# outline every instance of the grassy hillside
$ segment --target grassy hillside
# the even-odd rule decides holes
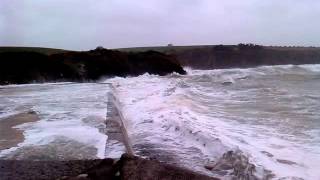
[[[48,55],[59,53],[66,52],[69,50],[58,49],[50,48],[34,47],[0,47],[0,53],[5,52],[34,52],[43,54]]]
[[[199,49],[208,49],[218,47],[220,46],[232,48],[236,48],[239,46],[237,45],[193,45],[189,46],[159,46],[141,47],[137,47],[121,48],[115,49],[117,50],[127,52],[140,52],[147,51],[151,50],[166,53],[171,52],[173,51],[178,52],[190,50]],[[306,47],[288,46],[260,46],[264,48],[264,49],[277,50],[292,50],[296,51],[315,50],[320,51],[320,47]]]
[[[156,51],[164,53],[172,51],[182,51],[195,49],[200,48],[208,48],[216,46],[214,45],[196,45],[192,46],[160,46],[142,47],[136,47],[126,48],[122,48],[116,49],[120,51],[131,52],[139,52],[153,50],[151,51]]]
[[[269,46],[263,46],[251,44],[240,44],[238,45],[213,45],[191,46],[173,46],[145,47],[123,48],[117,50],[128,52],[139,52],[149,50],[157,51],[176,57],[180,64],[184,66],[188,66],[197,69],[210,69],[233,68],[243,68],[254,67],[264,65],[306,64],[320,64],[320,48],[316,47],[291,47]]]

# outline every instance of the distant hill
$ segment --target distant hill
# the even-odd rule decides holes
[[[269,46],[263,46],[252,44],[240,44],[238,45],[211,45],[189,46],[169,46],[147,47],[121,48],[117,50],[128,52],[141,52],[149,50],[157,51],[171,56],[175,56],[181,65],[191,67],[197,69],[209,69],[232,68],[243,68],[254,67],[264,65],[274,65],[297,64],[320,64],[320,48],[314,47],[291,47]]]
[[[255,47],[253,46],[260,47],[265,49],[280,50],[294,50],[298,51],[311,50],[316,50],[320,51],[320,47],[313,47],[293,46],[264,46],[253,44],[240,44],[236,45],[200,45],[180,46],[172,46],[174,45],[167,46],[160,46],[140,47],[136,47],[118,48],[114,50],[117,50],[127,52],[136,52],[151,51],[149,50],[156,51],[166,53],[172,52],[172,51],[176,52],[183,51],[198,49],[207,49],[220,47],[231,48],[238,48],[239,46],[248,47]]]
[[[116,49],[116,50],[128,52],[139,52],[148,51],[153,50],[151,51],[156,51],[164,53],[168,53],[174,51],[176,52],[190,50],[201,48],[208,48],[216,46],[217,45],[202,45],[184,46],[176,46],[170,45],[172,46],[158,46],[142,47],[138,47],[120,48]],[[223,46],[227,46],[229,45],[225,45]]]
[[[34,47],[0,47],[0,53],[5,52],[34,52],[49,55],[59,53],[65,52],[69,52],[69,50],[58,49],[50,48]]]

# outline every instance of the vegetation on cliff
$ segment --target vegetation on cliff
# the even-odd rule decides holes
[[[164,53],[176,57],[180,64],[184,66],[188,66],[197,69],[210,69],[233,68],[243,68],[254,67],[264,65],[306,64],[316,64],[320,63],[320,48],[310,47],[279,47],[263,46],[252,44],[240,44],[238,45],[227,45],[181,46],[148,47],[128,48],[119,49],[120,51],[131,52],[138,52],[152,50]]]

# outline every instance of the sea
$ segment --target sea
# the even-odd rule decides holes
[[[197,70],[186,67],[187,75],[172,74],[165,76],[161,76],[146,74],[136,77],[103,79],[101,84],[89,83],[60,86],[52,84],[30,85],[13,85],[0,87],[0,119],[15,113],[19,110],[18,105],[29,106],[40,114],[41,121],[18,127],[24,129],[25,141],[15,148],[0,152],[0,157],[25,145],[51,143],[53,136],[64,136],[92,146],[97,149],[97,157],[104,158],[105,141],[108,137],[97,129],[94,123],[82,120],[89,116],[104,117],[106,112],[107,91],[113,93],[119,102],[130,143],[136,155],[172,164],[223,179],[291,179],[320,180],[320,65],[281,65],[279,66],[264,66],[253,68],[237,69]],[[113,88],[108,87],[104,83],[111,83]]]
[[[186,68],[189,75],[180,75],[174,74],[163,77],[146,74],[138,77],[126,78],[116,78],[112,80],[116,87],[116,92],[122,104],[122,110],[127,123],[127,129],[134,148],[138,154],[169,162],[208,174],[223,178],[234,178],[237,168],[227,172],[220,169],[213,171],[205,168],[206,164],[219,165],[230,151],[241,156],[232,162],[233,166],[238,161],[247,161],[255,167],[252,178],[263,179],[305,179],[320,180],[320,65],[285,65],[283,66],[266,66],[244,69],[194,70]],[[249,166],[245,165],[242,170],[246,171]],[[246,178],[241,176],[237,179]]]

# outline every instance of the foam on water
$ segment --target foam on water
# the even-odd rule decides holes
[[[175,74],[164,77],[146,74],[138,77],[126,78],[115,78],[106,81],[113,83],[125,117],[128,134],[136,154],[183,166],[207,174],[220,177],[225,179],[232,178],[233,173],[212,171],[206,170],[205,165],[216,163],[231,150],[245,155],[256,167],[255,176],[261,178],[266,177],[270,171],[275,175],[274,179],[320,179],[320,120],[320,65],[287,65],[285,66],[267,66],[245,69],[211,70],[205,71],[188,69],[188,75],[184,76]],[[16,127],[24,130],[25,141],[15,147],[0,152],[0,158],[21,148],[28,146],[46,145],[60,138],[69,139],[97,148],[97,157],[103,158],[107,137],[102,131],[105,119],[108,86],[103,84],[76,84],[72,83],[64,84],[41,84],[0,86],[0,120],[11,115],[31,110],[36,111],[41,121],[23,124]],[[115,147],[109,152],[110,156],[119,156],[118,152],[124,147]]]
[[[0,108],[7,113],[0,114],[0,119],[4,119],[10,115],[32,110],[39,115],[40,121],[30,123],[26,123],[15,127],[23,130],[25,140],[16,147],[1,151],[0,156],[4,157],[8,154],[20,148],[28,146],[36,146],[48,144],[54,141],[58,138],[68,139],[82,143],[93,147],[97,149],[96,158],[104,158],[107,136],[99,130],[105,125],[104,122],[106,114],[107,93],[110,87],[105,84],[94,84],[88,83],[80,84],[66,83],[48,84],[38,84],[2,86],[0,90]]]
[[[152,75],[144,75],[132,78],[115,78],[110,81],[115,84],[117,93],[122,104],[124,115],[128,125],[128,132],[137,154],[151,157],[189,168],[208,174],[220,176],[205,169],[204,165],[209,162],[215,162],[225,153],[230,150],[240,150],[248,157],[250,162],[256,165],[256,176],[261,178],[267,175],[268,170],[275,175],[274,179],[295,179],[299,178],[308,179],[320,179],[320,135],[320,101],[320,65],[288,65],[286,66],[267,66],[255,68],[243,69],[213,70],[203,71],[189,69],[186,76],[173,75],[165,77],[160,77]]]

